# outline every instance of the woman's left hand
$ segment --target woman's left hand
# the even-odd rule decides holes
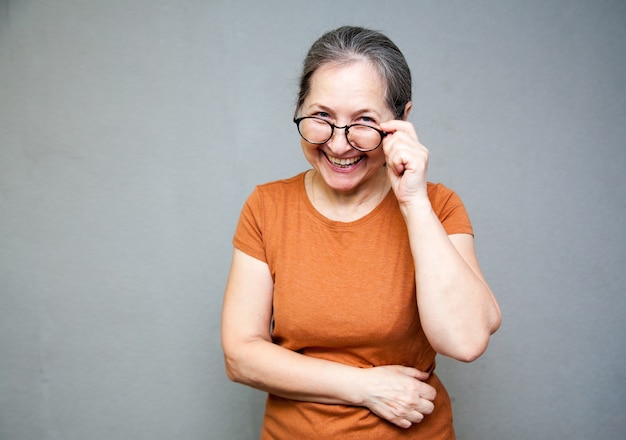
[[[380,128],[389,134],[383,141],[383,150],[385,155],[388,172],[392,188],[400,204],[408,205],[420,201],[428,201],[426,181],[429,153],[427,149],[420,143],[414,127],[410,122],[399,120],[393,120],[380,124]]]

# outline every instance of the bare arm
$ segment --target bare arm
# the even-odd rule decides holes
[[[501,321],[500,310],[494,296],[484,279],[477,260],[472,236],[468,234],[459,234],[448,236],[433,210],[428,197],[426,178],[429,152],[419,141],[412,124],[405,121],[390,121],[380,126],[392,135],[386,137],[383,146],[386,155],[389,179],[398,200],[407,225],[411,249],[415,264],[417,291],[417,299],[422,327],[432,346],[437,352],[462,361],[473,361],[485,351],[491,334],[497,330]]]
[[[433,348],[440,353],[458,360],[469,362],[477,358],[486,350],[490,335],[496,331],[501,321],[500,309],[489,287],[483,277],[475,253],[473,236],[466,234],[459,234],[448,236],[434,213],[430,210],[422,213],[414,213],[406,215],[413,257],[416,267],[417,299],[422,325]]]
[[[368,407],[374,413],[402,427],[407,427],[422,420],[425,414],[432,412],[435,389],[423,382],[429,375],[412,368],[393,366],[363,369],[302,355],[272,343],[270,333],[272,310],[273,283],[268,265],[235,249],[224,299],[222,319],[222,340],[227,372],[230,379],[279,396],[296,400],[333,404],[355,405]]]

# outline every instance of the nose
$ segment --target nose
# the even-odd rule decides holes
[[[331,137],[326,144],[332,151],[338,155],[345,153],[345,152],[353,149],[349,143],[347,138],[348,134],[347,132],[348,126],[339,126],[333,125],[334,130]]]

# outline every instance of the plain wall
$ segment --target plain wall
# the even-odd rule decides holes
[[[626,319],[626,226],[626,3],[618,0],[336,1],[68,0],[0,0],[0,440],[257,439],[263,410],[264,394],[227,381],[219,339],[221,301],[230,261],[232,233],[242,204],[255,184],[290,176],[307,168],[291,118],[301,60],[310,45],[322,32],[347,23],[382,29],[401,47],[412,68],[415,82],[412,120],[431,155],[429,177],[455,189],[466,203],[476,231],[476,242],[482,268],[502,307],[504,320],[487,353],[472,365],[440,358],[438,370],[452,397],[459,439],[626,439]],[[365,264],[354,270],[373,270]]]

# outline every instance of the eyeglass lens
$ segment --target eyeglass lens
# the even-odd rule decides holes
[[[376,149],[380,144],[382,140],[382,136],[379,131],[372,127],[365,125],[352,125],[346,129],[347,139],[351,146],[359,150],[366,151]],[[332,137],[333,131],[333,126],[328,122],[324,120],[316,118],[306,118],[299,121],[298,127],[301,135],[308,143],[321,144],[327,142]]]

